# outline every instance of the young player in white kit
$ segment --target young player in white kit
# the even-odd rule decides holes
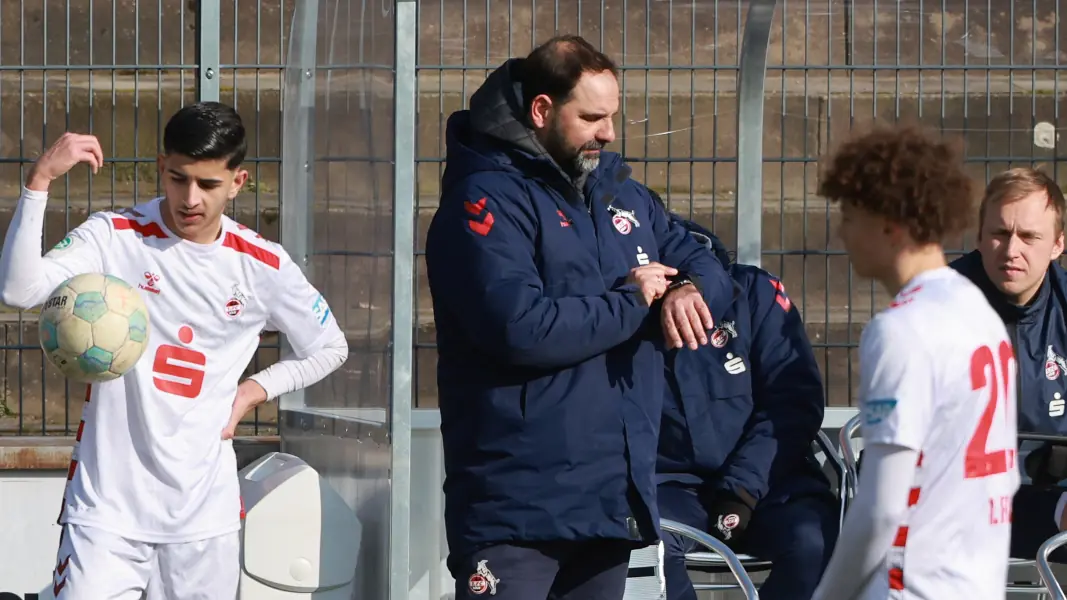
[[[66,134],[40,157],[30,172],[5,239],[0,264],[0,297],[6,305],[28,308],[41,304],[56,285],[78,273],[97,272],[115,275],[140,288],[150,313],[151,332],[145,354],[125,377],[91,386],[79,431],[60,517],[63,526],[52,588],[59,600],[139,600],[157,566],[154,595],[171,599],[234,600],[239,577],[239,537],[241,504],[232,436],[240,420],[250,409],[277,396],[315,383],[339,367],[347,357],[347,342],[327,304],[283,249],[223,215],[223,211],[244,185],[245,129],[233,109],[213,102],[184,107],[167,123],[159,165],[166,196],[126,210],[96,212],[42,258],[42,233],[49,183],[83,162],[95,172],[104,164],[100,145],[93,136]],[[266,329],[284,332],[295,353],[244,381],[238,381],[259,346],[259,334]]]
[[[1012,499],[1020,483],[1016,464],[1015,360],[1006,328],[977,287],[946,264],[941,241],[963,230],[973,210],[974,189],[953,147],[914,127],[880,127],[847,142],[829,161],[820,181],[820,194],[841,206],[840,235],[857,275],[877,280],[895,299],[867,325],[860,340],[860,404],[864,450],[858,492],[847,513],[835,551],[815,595],[819,600],[885,599],[916,600],[987,600],[1004,599],[1009,555]]]

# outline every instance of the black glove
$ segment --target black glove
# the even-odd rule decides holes
[[[747,526],[751,517],[752,509],[738,497],[728,492],[720,492],[713,503],[709,512],[711,535],[728,544],[734,544],[740,538]]]

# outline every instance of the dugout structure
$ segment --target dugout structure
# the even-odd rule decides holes
[[[439,416],[433,407],[413,408],[415,363],[419,354],[416,336],[425,308],[415,297],[420,281],[416,145],[419,119],[419,69],[417,47],[420,24],[415,0],[300,0],[295,7],[285,73],[282,167],[281,242],[324,293],[348,336],[352,354],[342,371],[310,389],[281,398],[279,419],[283,450],[300,456],[329,479],[356,512],[364,528],[357,570],[356,598],[440,600],[453,592],[443,561],[447,555],[442,524]],[[761,264],[764,83],[775,0],[745,1],[746,16],[736,72],[736,236],[739,262]],[[477,87],[463,83],[466,97]]]

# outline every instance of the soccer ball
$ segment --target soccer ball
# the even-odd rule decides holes
[[[108,381],[122,376],[134,366],[146,349],[149,332],[148,310],[138,290],[120,278],[98,273],[88,273],[72,277],[58,286],[43,305],[39,320],[39,342],[48,360],[68,379],[86,383]]]

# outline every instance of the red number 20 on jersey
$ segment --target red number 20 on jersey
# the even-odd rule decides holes
[[[1005,412],[1012,409],[1006,402],[1012,384],[1011,369],[1014,356],[1009,342],[1002,341],[998,347],[996,356],[989,346],[981,346],[972,354],[970,370],[972,389],[976,391],[985,388],[990,390],[989,399],[966,449],[965,462],[965,479],[980,478],[1007,472],[1015,466],[1016,448],[999,449],[988,453],[986,449],[989,435],[998,405],[1003,399]]]

